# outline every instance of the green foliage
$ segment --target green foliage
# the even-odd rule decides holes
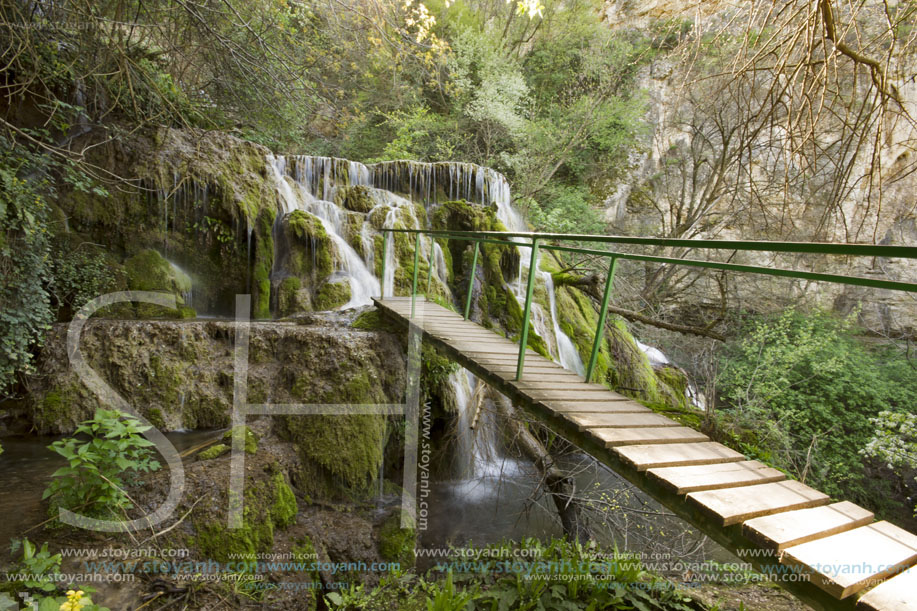
[[[917,454],[917,414],[900,412],[882,411],[877,417],[869,420],[876,427],[872,437],[861,453],[865,456],[885,463],[888,469],[894,470],[902,480],[913,479],[912,487],[917,491]],[[915,516],[917,516],[917,503],[915,503]]]
[[[422,576],[398,573],[384,576],[376,589],[353,585],[349,591],[328,594],[325,599],[330,608],[380,610],[395,608],[418,610],[473,610],[477,611],[542,610],[650,609],[660,611],[686,611],[704,608],[669,583],[646,572],[637,558],[612,550],[601,550],[595,543],[581,544],[558,539],[543,543],[535,539],[526,539],[519,544],[509,543],[481,548],[477,559],[442,562]],[[524,555],[517,554],[522,549],[526,550]]]
[[[150,447],[154,444],[142,437],[142,433],[152,427],[142,425],[135,418],[113,411],[99,409],[92,419],[83,422],[75,430],[76,434],[88,435],[90,439],[66,438],[53,443],[48,448],[67,459],[68,465],[59,469],[52,474],[53,480],[45,491],[43,498],[53,497],[57,506],[89,514],[105,515],[130,507],[131,503],[123,488],[127,485],[124,477],[157,470],[161,464],[152,458]]]
[[[52,243],[50,254],[51,277],[47,288],[58,308],[72,314],[92,299],[113,290],[121,272],[112,266],[101,249],[97,246],[83,242],[74,243],[66,234],[56,236]]]
[[[479,591],[475,588],[461,590],[457,590],[454,585],[452,572],[451,570],[446,573],[445,581],[434,583],[429,589],[429,593],[426,603],[427,611],[461,611],[467,608],[472,602],[480,597]]]
[[[48,292],[45,287],[51,272],[48,265],[50,238],[48,223],[48,206],[41,192],[45,184],[43,171],[47,169],[46,160],[27,151],[0,134],[0,275],[4,279],[0,286],[0,392],[10,389],[18,374],[34,372],[33,347],[39,344],[53,319]]]
[[[872,348],[857,338],[853,315],[843,320],[824,312],[808,315],[790,310],[778,316],[752,319],[727,348],[718,380],[721,395],[730,405],[724,423],[742,430],[746,445],[743,450],[766,460],[834,496],[843,496],[876,507],[889,497],[887,491],[882,495],[882,482],[869,477],[859,450],[865,447],[873,436],[875,426],[869,421],[883,411],[906,412],[917,402],[917,374],[905,357],[890,347]]]
[[[39,590],[43,592],[51,592],[57,589],[51,576],[60,573],[62,558],[61,554],[51,554],[48,550],[48,543],[43,543],[40,549],[27,538],[20,540],[14,538],[11,542],[11,553],[15,554],[21,546],[22,556],[16,568],[18,573],[31,576],[33,578],[19,583],[30,590]]]

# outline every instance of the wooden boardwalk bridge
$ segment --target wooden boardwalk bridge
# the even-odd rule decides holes
[[[873,513],[846,501],[834,502],[826,494],[785,477],[783,473],[716,442],[601,385],[595,384],[526,348],[520,359],[520,345],[470,321],[466,318],[419,296],[382,298],[374,301],[384,315],[402,325],[413,324],[423,331],[423,339],[513,401],[519,407],[659,501],[663,505],[732,552],[744,552],[741,556],[767,575],[776,575],[780,584],[815,608],[894,611],[917,610],[917,536],[885,521],[875,521]],[[803,580],[790,579],[803,574]]]

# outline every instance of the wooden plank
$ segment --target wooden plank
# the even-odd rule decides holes
[[[718,443],[712,442],[698,443],[668,444],[627,446],[614,448],[614,452],[640,472],[655,467],[682,466],[737,462],[745,459],[743,455]]]
[[[539,365],[533,365],[525,364],[524,372],[539,376],[554,376],[554,379],[558,379],[562,376],[570,377],[570,372],[557,366]],[[494,365],[492,364],[487,367],[488,371],[507,381],[515,379],[516,367],[505,364]],[[477,363],[481,363],[476,359],[470,359]]]
[[[799,566],[811,574],[813,583],[837,598],[842,599],[880,582],[890,576],[900,573],[917,562],[917,536],[883,521],[789,548],[784,551],[783,563]]]
[[[743,524],[743,534],[760,546],[778,551],[807,542],[870,524],[874,518],[873,513],[848,501],[843,501],[824,506],[781,513],[774,515],[752,519]]]
[[[648,474],[678,495],[708,490],[730,488],[756,484],[776,482],[785,479],[785,474],[758,461],[742,461],[715,465],[686,466],[649,469]]]
[[[586,413],[639,413],[643,414],[652,413],[652,411],[644,406],[622,397],[619,399],[615,398],[602,402],[585,402],[553,401],[541,401],[540,403],[549,409],[563,414]]]
[[[522,391],[535,400],[549,400],[553,399],[567,401],[574,401],[578,402],[587,401],[607,401],[610,399],[611,391],[605,390],[560,390],[556,391],[547,389],[526,389]]]
[[[524,379],[512,384],[521,390],[573,390],[577,392],[586,391],[600,391],[604,393],[610,392],[608,388],[597,384],[587,384],[583,380],[575,378],[571,381],[561,381],[543,380],[538,377],[534,377],[530,380]]]
[[[542,371],[537,375],[538,380],[567,382],[572,381],[578,381],[582,384],[584,381],[577,373],[563,369],[559,369],[544,367]],[[493,373],[506,380],[513,379],[516,371],[514,367],[491,368],[490,372]],[[528,366],[525,370],[529,370]]]
[[[606,447],[611,448],[621,446],[648,444],[663,444],[701,442],[710,440],[707,436],[690,428],[677,425],[673,427],[612,428],[601,428],[589,429],[590,433],[605,442]]]
[[[564,414],[579,426],[581,430],[589,428],[600,428],[604,427],[613,428],[671,427],[678,427],[679,423],[660,415],[651,412],[647,413],[574,413]]]
[[[830,497],[797,481],[788,480],[784,481],[718,490],[712,490],[689,493],[687,497],[688,501],[703,511],[717,518],[724,527],[757,517],[787,511],[823,505],[830,502]]]
[[[917,566],[893,577],[887,581],[875,587],[860,598],[857,603],[857,609],[865,611],[917,611]]]

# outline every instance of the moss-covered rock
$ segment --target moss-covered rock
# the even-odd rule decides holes
[[[136,314],[141,317],[153,317],[195,318],[196,314],[193,309],[184,302],[184,295],[189,294],[192,289],[192,279],[179,268],[168,261],[155,249],[145,249],[125,260],[124,264],[127,280],[127,287],[131,290],[165,292],[175,295],[177,309],[171,310],[150,304],[140,303],[135,305]]]
[[[340,187],[336,190],[335,197],[335,203],[342,207],[355,212],[364,213],[369,213],[376,204],[369,186],[357,185],[356,186]]]
[[[384,521],[378,532],[379,550],[381,555],[385,560],[399,563],[402,571],[414,566],[416,561],[416,532],[413,528],[402,529],[400,516],[397,512]]]
[[[230,446],[220,443],[205,449],[198,454],[198,460],[211,460],[217,458],[230,451]]]
[[[293,522],[298,512],[298,507],[295,495],[287,483],[282,472],[277,471],[269,480],[256,482],[248,486],[244,494],[242,528],[231,529],[223,522],[210,521],[194,523],[197,534],[193,542],[205,557],[222,562],[243,559],[255,559],[257,554],[269,551],[274,544],[274,533],[276,529],[288,526]]]
[[[244,451],[248,454],[255,454],[257,450],[258,440],[257,435],[252,431],[250,427],[242,425],[225,432],[222,437],[223,441],[231,445],[236,434],[244,436]]]
[[[90,366],[135,409],[161,430],[228,427],[231,421],[233,386],[233,321],[151,321],[91,319],[84,328],[80,342],[82,354]],[[402,400],[405,359],[397,338],[381,329],[356,332],[336,325],[315,321],[305,326],[254,322],[250,330],[249,401],[256,403],[390,403]],[[40,433],[67,433],[105,404],[81,382],[70,365],[66,350],[67,324],[55,324],[50,331],[38,362],[40,374],[30,381],[31,392],[17,414]]]
[[[315,296],[314,303],[315,309],[320,311],[337,309],[350,301],[351,297],[351,288],[349,279],[345,278],[337,280],[325,282],[318,291]]]

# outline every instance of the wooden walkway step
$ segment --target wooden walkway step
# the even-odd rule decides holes
[[[809,578],[777,582],[819,609],[854,611],[917,611],[917,567],[907,570],[917,563],[917,537],[884,521],[875,523],[873,513],[846,501],[832,503],[828,496],[799,482],[790,480],[781,472],[714,441],[708,437],[599,384],[587,384],[582,376],[528,349],[522,379],[515,381],[519,345],[444,308],[417,298],[415,324],[422,328],[426,339],[479,378],[513,400],[514,404],[648,493],[728,549],[766,552],[742,557],[772,574]],[[375,303],[385,315],[406,325],[411,311],[411,298],[386,298]]]
[[[784,550],[784,563],[792,565],[797,565],[811,573],[815,584],[839,599],[843,599],[870,586],[876,585],[887,577],[898,574],[917,563],[917,536],[886,522],[882,521],[793,547]]]
[[[857,609],[865,611],[917,611],[917,568],[912,568],[875,587],[860,598],[857,604]]]
[[[677,423],[665,417],[651,412],[645,413],[610,413],[604,412],[582,413],[575,412],[566,415],[572,420],[583,430],[591,428],[631,428],[654,427],[678,427]]]
[[[742,461],[722,464],[656,468],[648,470],[648,474],[679,495],[708,490],[729,488],[780,481],[786,479],[784,473],[756,461]]]
[[[645,471],[651,468],[713,464],[743,461],[745,456],[718,443],[710,442],[702,443],[683,443],[660,445],[643,445],[615,448],[615,452],[638,471]]]
[[[612,428],[600,427],[589,429],[591,433],[603,441],[608,448],[633,445],[647,445],[701,442],[710,440],[707,436],[687,427],[676,425],[675,426],[657,427],[623,428]]]
[[[818,507],[785,512],[770,516],[757,518],[747,521],[743,525],[743,530],[748,538],[756,542],[762,547],[778,551],[797,545],[870,524],[874,519],[873,513],[847,501]]]
[[[740,523],[753,518],[776,513],[828,504],[831,500],[828,496],[797,481],[787,480],[778,482],[731,488],[694,492],[687,495],[688,500],[703,511],[712,514],[725,526]]]

